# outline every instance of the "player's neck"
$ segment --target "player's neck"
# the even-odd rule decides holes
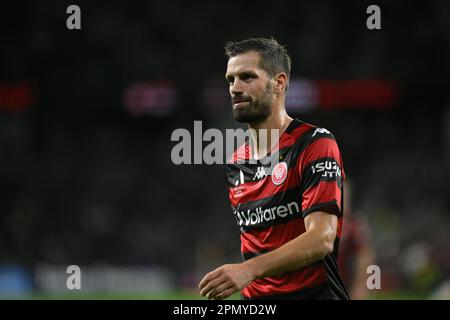
[[[253,154],[255,159],[260,159],[267,155],[278,143],[281,136],[293,119],[286,112],[284,108],[279,108],[276,112],[272,112],[272,114],[263,121],[256,123],[249,123],[249,127],[255,131],[252,133],[253,145]],[[262,129],[266,130],[267,138],[266,139],[260,137],[266,137],[266,135],[259,133]],[[278,129],[278,134],[273,135],[272,129]]]

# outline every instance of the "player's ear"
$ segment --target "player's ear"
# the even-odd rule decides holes
[[[276,82],[275,85],[275,90],[280,93],[285,92],[288,84],[288,78],[286,74],[287,73],[281,72],[277,74],[276,74],[274,78]]]

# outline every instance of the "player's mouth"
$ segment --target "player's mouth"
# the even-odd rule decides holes
[[[240,99],[234,99],[233,102],[235,108],[242,108],[248,106],[250,104],[250,100]]]

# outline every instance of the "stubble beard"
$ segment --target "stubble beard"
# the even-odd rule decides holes
[[[272,111],[272,102],[273,104],[272,95],[272,89],[269,82],[267,84],[266,89],[263,95],[260,99],[255,100],[251,99],[248,106],[240,109],[233,108],[233,115],[236,121],[243,123],[259,123],[267,119],[270,115]]]

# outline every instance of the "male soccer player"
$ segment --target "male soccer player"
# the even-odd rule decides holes
[[[349,299],[337,266],[337,255],[342,223],[343,182],[344,174],[341,155],[334,137],[328,130],[311,125],[290,117],[286,112],[284,104],[290,76],[290,58],[284,48],[275,39],[252,38],[243,41],[226,43],[225,50],[229,59],[225,76],[228,83],[231,96],[233,115],[237,121],[246,123],[257,132],[262,129],[267,129],[270,143],[263,145],[258,142],[251,144],[245,143],[236,150],[231,161],[227,163],[227,175],[232,209],[241,231],[241,249],[244,262],[224,265],[205,275],[199,284],[200,294],[211,299],[223,299],[240,290],[242,299]],[[271,152],[270,129],[279,129],[278,151]],[[264,157],[279,157],[278,162],[262,161]],[[254,159],[250,162],[236,161]]]

